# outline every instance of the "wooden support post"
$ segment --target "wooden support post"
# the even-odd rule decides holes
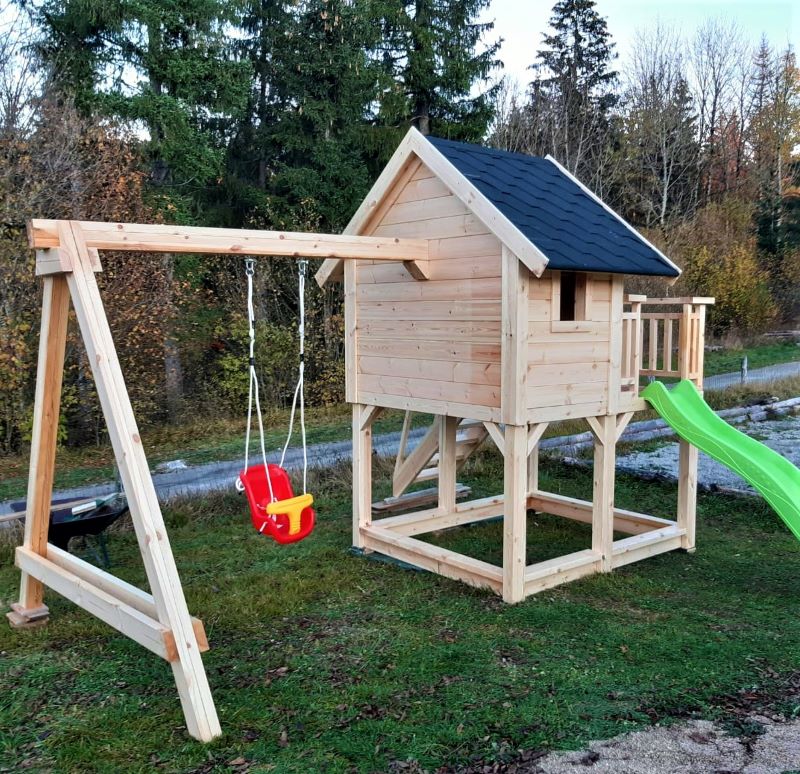
[[[454,511],[456,503],[456,477],[457,465],[456,456],[457,452],[456,445],[457,429],[461,418],[448,416],[442,416],[439,425],[438,500],[438,507],[442,513],[449,513]]]
[[[72,222],[59,222],[60,245],[71,252],[74,270],[68,277],[69,287],[126,496],[159,621],[174,637],[176,657],[171,663],[189,733],[200,741],[209,741],[222,733],[201,658],[200,649],[188,610],[156,494],[95,277],[92,257],[83,239],[79,224]]]
[[[693,551],[695,547],[697,487],[698,467],[698,448],[685,441],[680,439],[679,448],[679,468],[677,518],[677,526],[685,531],[681,541],[681,547],[688,551]]]
[[[370,526],[372,517],[372,424],[382,409],[371,405],[353,404],[352,442],[353,450],[353,545],[357,548],[365,548],[360,528]]]
[[[697,331],[697,356],[695,382],[699,390],[702,391],[704,382],[704,347],[706,316],[706,305],[701,304],[696,306],[698,316]]]
[[[621,392],[620,378],[622,367],[624,290],[624,277],[620,275],[612,275],[610,315],[609,368],[608,373],[608,412],[616,413],[620,404]]]
[[[62,273],[44,277],[42,316],[32,434],[31,457],[27,495],[26,518],[23,547],[37,555],[46,557],[58,430],[62,382],[69,311],[69,291],[66,278]],[[48,611],[43,602],[43,584],[26,572],[22,572],[19,601],[7,615],[12,626],[18,627],[45,623]]]
[[[502,253],[502,307],[501,358],[502,362],[501,385],[501,413],[504,424],[521,425],[527,421],[528,323],[528,300],[530,277],[530,272],[514,253],[503,244]]]
[[[504,502],[503,563],[503,600],[509,603],[515,603],[524,600],[525,590],[526,548],[527,486],[528,433],[525,425],[505,425]]]
[[[600,556],[599,568],[601,572],[610,572],[612,568],[613,549],[614,499],[615,471],[615,451],[617,424],[617,417],[612,415],[593,418],[589,423],[594,435],[594,465],[593,488],[592,533],[592,550]]]

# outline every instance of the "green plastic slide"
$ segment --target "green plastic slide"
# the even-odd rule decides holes
[[[799,541],[800,539],[800,470],[781,455],[731,426],[714,413],[691,381],[682,380],[669,391],[661,382],[652,382],[641,394],[676,432],[682,438],[737,473],[759,491]]]

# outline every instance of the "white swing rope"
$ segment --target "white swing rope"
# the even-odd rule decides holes
[[[305,286],[309,261],[305,259],[300,259],[298,264],[299,326],[298,324],[299,351],[298,381],[294,392],[288,434],[281,455],[280,466],[283,467],[286,454],[292,437],[296,410],[299,395],[301,435],[303,458],[303,493],[307,494],[307,471],[308,467],[306,433],[304,409],[304,353],[305,331]]]
[[[247,281],[247,308],[249,332],[249,390],[247,423],[245,445],[245,455],[244,470],[247,471],[248,467],[253,406],[254,402],[258,423],[261,455],[266,475],[270,498],[270,502],[275,502],[272,484],[266,456],[264,427],[260,405],[259,386],[258,378],[255,366],[255,316],[253,299],[255,264],[255,259],[249,258],[245,262]],[[237,479],[237,489],[241,484],[241,480]]]

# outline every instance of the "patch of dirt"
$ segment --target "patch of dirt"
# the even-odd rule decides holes
[[[722,719],[717,722],[695,719],[700,707],[668,707],[650,703],[639,708],[654,723],[652,728],[590,743],[586,749],[572,752],[550,752],[538,750],[513,750],[509,744],[497,761],[478,760],[467,766],[438,768],[434,774],[595,774],[783,774],[800,771],[800,719],[788,719],[782,712],[794,715],[800,704],[800,670],[780,675],[765,664],[760,668],[761,684],[732,694],[723,694],[708,701],[702,711],[717,711]],[[425,772],[410,762],[402,762],[393,771]],[[659,725],[663,720],[684,719],[681,723],[665,726]]]

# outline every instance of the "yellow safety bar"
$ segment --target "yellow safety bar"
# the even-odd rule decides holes
[[[289,535],[295,535],[300,531],[301,525],[301,515],[303,510],[313,504],[313,496],[307,493],[289,499],[276,501],[266,505],[266,512],[271,515],[281,514],[283,513],[287,514],[289,521]]]

